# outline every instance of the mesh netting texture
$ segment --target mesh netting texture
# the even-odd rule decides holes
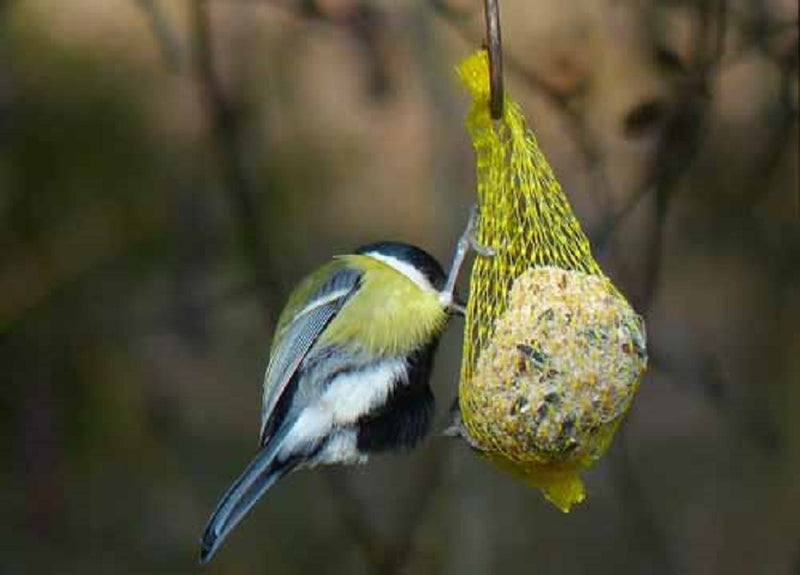
[[[602,271],[591,253],[590,244],[516,103],[506,96],[502,118],[495,122],[490,118],[488,58],[483,50],[467,58],[458,68],[458,75],[474,99],[466,121],[476,154],[479,221],[475,239],[495,252],[492,256],[477,256],[471,273],[459,401],[463,426],[471,441],[485,456],[539,487],[547,498],[565,512],[585,497],[579,472],[594,463],[607,448],[630,403],[647,362],[644,323]]]

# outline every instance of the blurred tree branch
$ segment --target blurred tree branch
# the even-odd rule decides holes
[[[695,38],[695,55],[697,62],[687,75],[684,86],[666,126],[639,194],[633,196],[632,201],[636,202],[651,188],[655,194],[655,226],[652,232],[646,262],[644,291],[637,306],[646,316],[650,310],[661,270],[665,224],[674,183],[683,175],[695,156],[707,128],[707,118],[711,100],[711,78],[724,52],[724,42],[727,20],[727,0],[709,0],[698,3],[700,25]],[[629,531],[650,554],[651,566],[665,573],[676,572],[678,566],[671,556],[667,535],[663,532],[658,517],[653,513],[645,492],[630,463],[624,428],[618,439],[617,454],[611,461],[622,498]],[[612,217],[611,222],[619,223],[620,217]],[[630,213],[630,209],[623,208],[622,214]],[[608,231],[609,238],[615,229],[611,227]]]
[[[534,70],[529,69],[516,55],[506,50],[503,57],[508,70],[522,78],[531,89],[544,97],[562,119],[570,137],[582,157],[588,173],[594,177],[599,197],[598,202],[600,206],[606,205],[613,196],[610,183],[603,160],[600,146],[587,128],[582,108],[569,106],[574,93],[560,90],[553,86]],[[474,45],[482,45],[483,39],[474,35],[469,27],[471,19],[467,13],[462,13],[441,0],[429,0],[430,5],[439,16],[456,30],[465,40]]]
[[[283,11],[293,16],[309,21],[338,27],[347,31],[357,47],[359,56],[367,71],[365,75],[368,79],[368,91],[377,101],[391,95],[392,78],[388,71],[388,51],[392,42],[386,37],[388,24],[385,13],[372,2],[368,0],[354,0],[338,3],[327,3],[316,0],[214,0],[218,2],[246,5],[258,5]]]
[[[611,238],[620,225],[649,194],[655,195],[653,221],[644,269],[644,288],[635,307],[646,311],[650,310],[661,270],[665,223],[675,185],[692,165],[707,135],[714,83],[722,67],[732,63],[733,59],[725,59],[725,33],[728,26],[728,6],[726,0],[705,0],[694,6],[699,23],[694,38],[693,56],[683,72],[675,105],[666,117],[664,128],[641,184],[620,208],[610,213],[592,243],[600,250]],[[646,550],[650,557],[648,568],[667,573],[676,572],[677,566],[657,517],[653,513],[631,464],[623,429],[611,461],[624,506],[627,527],[632,537],[639,541],[638,547]],[[570,107],[568,96],[552,88],[544,79],[528,69],[508,51],[505,56],[509,68],[552,105],[557,114],[564,119],[569,133],[591,174],[595,175],[599,189],[604,190],[603,199],[612,198],[599,146],[588,132],[581,111]],[[463,18],[437,8],[438,12],[473,44],[480,40],[471,37]],[[776,134],[775,145],[781,146],[792,126],[787,116],[781,123],[786,131]],[[777,154],[769,153],[764,156],[773,159]]]
[[[735,53],[725,54],[725,32],[728,24],[728,9],[725,0],[699,2],[696,9],[700,24],[696,35],[692,61],[685,68],[676,107],[670,113],[643,182],[621,207],[609,215],[593,243],[602,247],[643,198],[650,194],[655,196],[655,221],[648,250],[645,288],[639,308],[649,310],[660,274],[664,225],[675,185],[691,166],[707,134],[714,82],[721,68],[729,65],[748,49],[740,47]],[[214,120],[216,137],[227,168],[228,178],[238,212],[254,213],[246,208],[252,193],[238,161],[238,127],[231,106],[214,74],[206,0],[200,0],[195,4],[203,14],[196,18],[198,70],[205,86],[207,105]],[[423,490],[423,495],[414,501],[416,511],[410,512],[408,525],[402,529],[403,536],[394,544],[386,542],[376,535],[348,482],[340,476],[330,474],[332,490],[337,494],[336,503],[350,534],[374,572],[401,571],[432,489]],[[616,457],[611,461],[622,495],[628,528],[648,554],[652,563],[665,573],[675,572],[676,566],[666,539],[632,468],[623,430]],[[594,174],[603,199],[613,198],[600,145],[591,136],[584,117],[579,110],[569,106],[569,97],[549,85],[533,71],[528,70],[511,54],[506,54],[509,67],[547,100],[562,118],[590,174]],[[348,11],[338,13],[323,9],[315,1],[279,2],[263,0],[237,0],[241,2],[258,2],[286,9],[299,16],[336,25],[358,28],[364,20],[354,15],[366,4],[357,1]],[[432,2],[439,13],[474,43],[480,41],[470,37],[459,14],[444,10],[440,2]],[[435,464],[430,467],[430,484],[435,485],[442,466]],[[250,237],[258,227],[246,222]],[[373,25],[381,20],[367,19]],[[257,269],[259,257],[253,257]],[[251,247],[256,255],[259,249]]]
[[[263,227],[254,194],[255,187],[249,178],[244,164],[239,115],[226,94],[215,69],[209,8],[210,0],[191,0],[195,71],[202,99],[209,117],[213,137],[226,179],[226,191],[242,231],[263,307],[269,312],[275,300],[270,289],[272,282],[265,272],[266,264]],[[398,541],[392,544],[383,542],[369,523],[368,518],[346,479],[329,473],[329,484],[335,494],[333,499],[347,528],[347,533],[361,550],[373,573],[398,573],[407,560],[418,521],[427,506],[430,495],[436,489],[423,489],[411,508],[416,511],[404,526]],[[295,10],[302,16],[348,26],[364,43],[366,53],[371,53],[372,41],[380,35],[373,32],[382,20],[372,8],[363,2],[356,3],[354,8],[342,17],[334,17],[318,8],[316,2],[305,1],[296,4],[274,3],[274,5]],[[438,481],[440,465],[430,465],[432,482]]]
[[[259,299],[266,314],[274,309],[275,297],[264,244],[266,236],[255,191],[256,187],[249,174],[245,163],[240,114],[227,95],[215,67],[215,62],[209,0],[190,0],[192,31],[193,60],[200,98],[208,115],[212,138],[220,162],[225,184],[225,192],[230,204],[234,218],[238,222],[245,251],[252,267]]]
[[[623,424],[619,430],[609,453],[610,465],[613,476],[614,486],[621,502],[622,516],[627,535],[634,542],[633,549],[642,550],[648,564],[642,566],[641,572],[669,574],[681,572],[673,551],[669,546],[669,539],[649,502],[641,481],[636,475],[635,466],[629,451],[628,425]]]
[[[371,572],[382,575],[396,575],[404,572],[413,557],[414,541],[441,482],[445,465],[449,451],[442,448],[442,441],[429,445],[420,473],[414,482],[414,497],[409,499],[397,530],[398,536],[392,540],[386,540],[377,534],[366,511],[344,476],[335,471],[327,474],[330,486],[338,498],[337,507],[350,536],[362,551],[362,555],[367,562]]]
[[[176,33],[166,16],[161,5],[155,0],[134,0],[147,19],[155,39],[161,51],[165,63],[168,69],[173,72],[179,72],[181,61],[181,46]]]

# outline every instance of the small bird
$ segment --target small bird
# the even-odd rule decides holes
[[[352,464],[365,462],[370,454],[386,450],[414,447],[430,430],[435,399],[428,384],[434,353],[450,314],[464,312],[453,296],[456,278],[468,248],[475,221],[475,210],[460,240],[448,278],[435,258],[419,248],[399,242],[384,242],[363,246],[353,254],[338,256],[304,279],[290,296],[277,324],[264,380],[260,448],[248,467],[226,492],[208,522],[201,544],[200,563],[207,563],[229,533],[277,480],[296,470],[326,464]]]

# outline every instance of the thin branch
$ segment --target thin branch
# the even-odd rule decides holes
[[[665,223],[674,185],[684,175],[696,156],[708,132],[708,114],[712,100],[711,86],[723,57],[724,40],[727,9],[727,0],[716,0],[701,4],[700,21],[696,38],[696,64],[689,73],[674,113],[664,132],[657,151],[652,160],[650,170],[643,184],[644,189],[653,187],[655,195],[655,225],[648,251],[650,255],[646,258],[645,283],[641,305],[641,310],[649,310],[661,270]]]
[[[199,95],[208,115],[213,139],[224,176],[226,193],[234,216],[240,225],[244,247],[251,263],[259,298],[265,311],[269,312],[274,306],[273,284],[267,272],[268,268],[264,240],[265,236],[254,186],[248,176],[244,158],[239,115],[229,100],[215,69],[211,23],[209,11],[209,0],[190,0],[192,24],[193,61],[198,83]]]
[[[723,55],[727,5],[726,0],[718,0],[704,5],[700,15],[701,23],[696,41],[699,52],[696,66],[691,72],[675,113],[665,130],[659,147],[652,161],[649,176],[645,179],[641,194],[648,193],[652,187],[655,194],[655,224],[646,256],[645,287],[638,307],[646,313],[651,308],[662,265],[665,223],[674,184],[684,173],[695,157],[708,128],[708,113],[711,101],[710,82]],[[624,505],[621,507],[632,535],[639,539],[639,546],[647,551],[653,568],[668,573],[676,572],[677,565],[669,548],[667,534],[662,531],[630,462],[624,427],[618,435],[616,451],[611,463]]]
[[[422,477],[414,487],[415,496],[408,503],[396,535],[392,540],[386,540],[378,534],[371,524],[369,517],[344,475],[334,472],[326,475],[330,487],[335,494],[334,499],[342,521],[347,527],[349,533],[361,551],[370,571],[378,575],[394,575],[403,573],[413,556],[414,541],[441,482],[448,452],[437,443],[429,446],[427,461],[422,466]]]
[[[636,475],[629,451],[627,424],[623,425],[619,430],[609,454],[615,487],[622,503],[623,517],[627,535],[633,542],[632,547],[645,553],[650,563],[641,572],[668,574],[679,572],[672,552],[668,547],[668,537],[660,527],[659,520],[650,506],[640,480]]]
[[[443,477],[448,455],[451,451],[441,448],[441,442],[431,442],[426,463],[423,467],[423,477],[414,487],[416,495],[406,507],[406,511],[399,530],[400,535],[391,547],[390,561],[383,572],[390,575],[401,573],[409,563],[413,555],[414,540],[423,522],[423,518],[429,509]]]
[[[266,267],[262,225],[259,217],[253,189],[245,170],[238,115],[229,100],[215,71],[209,10],[209,0],[192,0],[194,59],[202,99],[210,119],[215,143],[226,177],[228,195],[244,234],[245,244],[251,261],[264,308],[268,310],[273,302],[270,291],[271,282],[264,272]],[[397,542],[392,544],[383,541],[370,525],[367,517],[346,479],[335,474],[327,474],[329,483],[335,494],[334,501],[350,535],[361,550],[365,559],[376,574],[396,572],[404,565],[410,550],[418,518],[425,510],[431,489],[424,489],[412,508],[416,510]],[[369,43],[374,36],[370,30],[381,21],[367,4],[360,3],[340,19],[330,19],[329,15],[320,11],[314,1],[288,4],[269,2],[275,6],[288,8],[302,16],[350,26],[361,41]],[[439,467],[433,465],[434,475],[438,477]]]
[[[384,21],[385,13],[369,0],[355,0],[349,4],[341,5],[335,4],[329,5],[318,0],[214,0],[218,2],[226,2],[243,5],[262,6],[280,11],[305,21],[338,27],[347,31],[351,40],[359,47],[358,54],[362,59],[366,72],[365,76],[369,79],[368,91],[377,99],[381,99],[391,92],[391,76],[388,71],[387,47],[391,44],[386,38]]]
[[[386,558],[389,554],[389,547],[376,532],[365,515],[361,511],[361,505],[346,478],[336,470],[332,470],[324,475],[334,495],[333,500],[339,513],[341,522],[347,527],[347,533],[362,553],[363,558],[368,564],[372,572],[379,574],[386,562]]]
[[[161,51],[165,64],[169,70],[176,73],[180,70],[181,59],[181,51],[180,42],[177,36],[163,11],[162,7],[158,4],[156,0],[134,0],[136,4],[142,11],[146,17],[154,37]]]
[[[507,69],[521,77],[530,88],[545,98],[562,119],[570,137],[584,161],[587,172],[594,180],[597,200],[601,206],[606,206],[614,196],[599,144],[591,135],[591,131],[587,127],[584,115],[577,109],[570,107],[571,93],[565,93],[553,87],[535,71],[524,65],[516,55],[507,51],[503,54]],[[431,5],[437,14],[467,41],[473,44],[480,44],[481,39],[475,35],[469,27],[470,20],[465,13],[458,12],[451,8],[446,9],[442,2],[430,0]]]

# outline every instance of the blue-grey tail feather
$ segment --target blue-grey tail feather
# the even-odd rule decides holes
[[[271,441],[259,451],[245,470],[224,495],[208,522],[201,542],[200,563],[203,564],[208,562],[227,536],[269,488],[281,477],[290,471],[295,465],[289,462],[282,462],[275,459],[282,441]]]

